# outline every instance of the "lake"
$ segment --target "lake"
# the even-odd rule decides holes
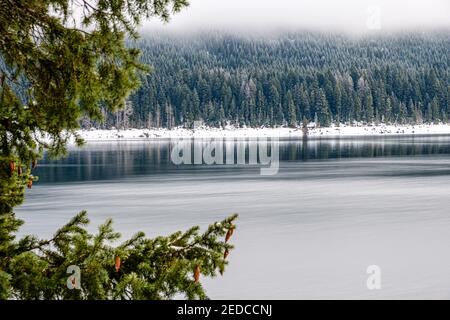
[[[279,140],[279,174],[262,177],[259,165],[175,165],[170,160],[171,149],[176,141],[161,140],[90,143],[82,149],[71,148],[67,158],[56,161],[43,158],[35,172],[41,179],[27,192],[25,204],[17,210],[17,216],[27,221],[21,230],[21,235],[30,233],[49,238],[55,230],[81,210],[88,210],[92,230],[109,217],[113,217],[115,229],[127,237],[141,230],[151,237],[199,225],[204,227],[235,212],[240,214],[232,241],[237,248],[230,253],[228,268],[223,276],[203,281],[208,294],[213,299],[381,299],[450,298],[450,136],[404,136],[305,140]],[[367,268],[372,265],[380,266],[381,289],[369,290],[366,284],[368,277]]]

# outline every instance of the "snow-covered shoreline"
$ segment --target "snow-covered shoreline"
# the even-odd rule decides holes
[[[192,138],[256,138],[260,137],[303,138],[303,130],[300,128],[288,128],[284,127],[276,128],[237,128],[231,127],[219,128],[203,127],[195,129],[186,129],[181,127],[172,129],[157,128],[153,129],[133,129],[119,130],[115,129],[105,130],[98,129],[84,130],[77,131],[87,142],[92,141],[140,140],[155,139]],[[329,137],[374,136],[401,135],[427,135],[450,134],[450,124],[424,124],[422,125],[395,125],[351,126],[345,125],[320,128],[310,128],[308,131],[308,137],[312,138]]]

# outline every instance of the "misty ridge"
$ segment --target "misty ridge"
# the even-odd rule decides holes
[[[218,127],[226,125],[261,127],[283,126],[298,127],[313,122],[317,126],[325,127],[341,123],[386,123],[390,124],[431,123],[447,122],[449,118],[449,92],[448,55],[450,27],[450,3],[442,0],[400,0],[396,1],[378,0],[304,0],[300,1],[280,0],[275,4],[269,0],[223,1],[192,0],[188,11],[174,16],[169,24],[149,20],[141,28],[141,38],[128,43],[142,51],[142,62],[152,66],[153,72],[142,79],[143,85],[129,100],[125,109],[115,114],[106,114],[107,121],[101,124],[85,120],[81,125],[85,128],[95,127],[108,128],[171,128],[180,126],[192,128],[195,121],[201,121],[210,126]]]

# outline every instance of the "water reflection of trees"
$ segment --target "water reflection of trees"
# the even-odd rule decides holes
[[[310,140],[304,139],[300,141],[286,141],[281,144],[281,160],[292,160],[290,161],[300,160],[304,161],[309,160],[337,159],[346,158],[366,158],[389,157],[415,156],[424,155],[450,154],[450,141],[438,142],[434,142],[427,140],[392,140],[388,139],[384,140],[352,140],[348,139],[330,140]]]
[[[94,180],[118,180],[131,175],[148,175],[164,172],[175,172],[181,168],[170,163],[170,154],[174,141],[163,140],[165,141],[104,143],[91,144],[81,149],[71,149],[68,157],[55,161],[45,157],[35,173],[40,177],[42,182],[49,181],[56,182]],[[357,158],[402,157],[425,155],[450,155],[450,138],[441,139],[429,137],[430,138],[411,138],[397,139],[393,138],[365,139],[333,139],[311,140],[283,140],[279,141],[280,151],[280,161],[305,161],[334,159]],[[258,143],[254,140],[246,141],[247,155],[248,153],[249,143]],[[227,141],[223,145],[231,143]]]

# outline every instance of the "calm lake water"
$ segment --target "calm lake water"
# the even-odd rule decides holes
[[[82,149],[72,149],[68,157],[58,161],[42,160],[35,173],[41,178],[27,193],[26,203],[17,210],[17,215],[27,221],[21,232],[47,237],[79,211],[88,209],[92,230],[110,216],[115,220],[115,227],[125,238],[140,230],[153,237],[197,225],[205,226],[235,212],[239,213],[238,228],[231,239],[236,248],[229,256],[230,265],[222,278],[208,279],[203,283],[212,299],[353,298],[373,299],[384,298],[450,298],[450,136],[429,137],[389,137],[315,140],[306,141],[280,140],[280,169],[276,176],[261,176],[259,166],[237,165],[173,165],[170,160],[170,149],[174,141],[156,141],[91,143]],[[368,290],[366,285],[368,265],[378,265],[381,269],[381,290]]]

